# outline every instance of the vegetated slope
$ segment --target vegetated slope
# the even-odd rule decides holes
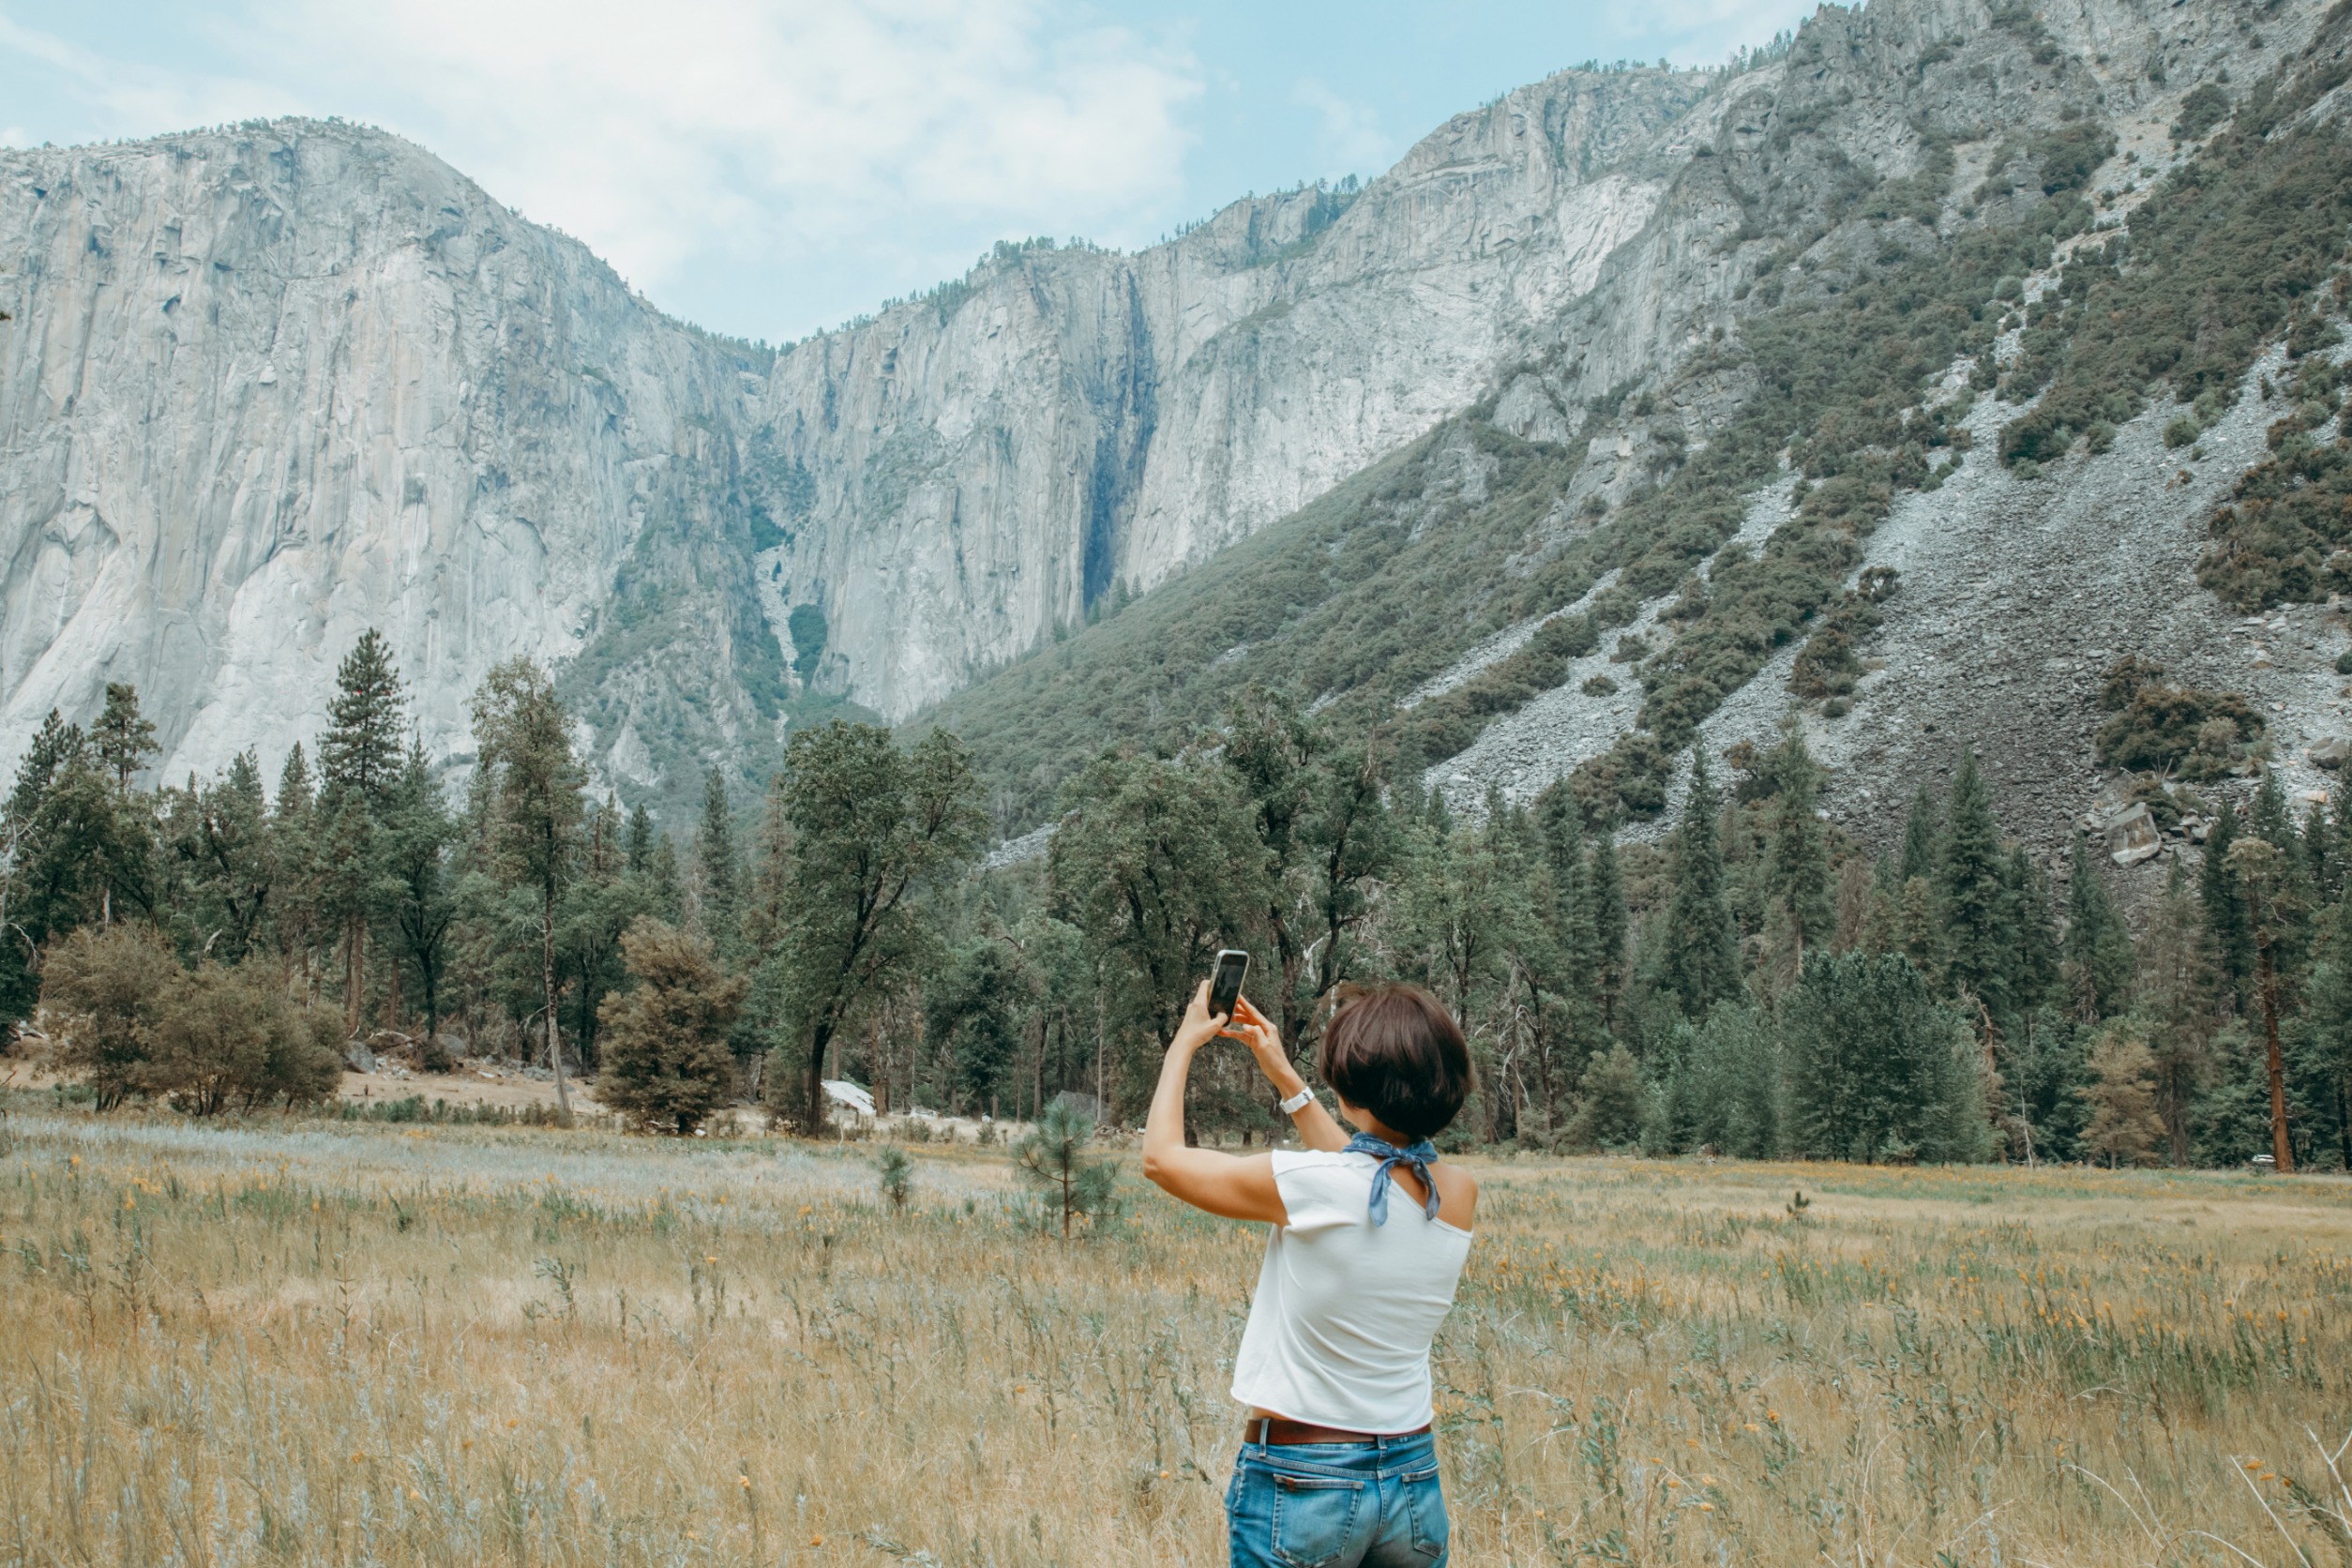
[[[1873,636],[1890,614],[1934,617],[1937,607],[1883,574],[1856,589],[1876,529],[1906,495],[1928,500],[1960,468],[2005,460],[2051,505],[2083,481],[2126,424],[2179,393],[2213,420],[2261,349],[2316,308],[2311,291],[2342,262],[2352,173],[2334,117],[2346,20],[2309,8],[2215,9],[2142,55],[2114,47],[2121,28],[2154,17],[2122,7],[2076,37],[2015,8],[1939,37],[1921,11],[1887,5],[1808,22],[1778,73],[1734,88],[1715,142],[1679,173],[1650,234],[1611,264],[1630,270],[1648,247],[1693,248],[1701,234],[1736,262],[1737,281],[1696,339],[1615,409],[1587,393],[1584,463],[1563,452],[1539,471],[1558,498],[1512,490],[1504,512],[1469,506],[1440,596],[1459,612],[1415,619],[1414,657],[1336,686],[1300,679],[1346,663],[1287,642],[1329,634],[1311,613],[1244,641],[1152,639],[1153,696],[1191,693],[1184,701],[1102,701],[1123,688],[1090,666],[1120,659],[1106,626],[1050,652],[1052,681],[1019,664],[939,711],[979,737],[1014,822],[1030,821],[1067,754],[1048,744],[1055,703],[1087,693],[1093,744],[1130,735],[1165,742],[1209,717],[1215,690],[1256,677],[1327,702],[1334,723],[1382,732],[1401,756],[1470,802],[1489,784],[1529,794],[1571,764],[1592,816],[1652,816],[1667,801],[1677,754],[1734,692],[1753,716],[1801,708],[1817,731],[1834,731],[1866,676]],[[1533,743],[1505,759],[1470,749],[1488,725],[1537,697],[1568,707],[1606,652],[1641,681],[1640,720],[1599,755]],[[1473,450],[1530,380],[1557,400],[1574,382],[1581,323],[1572,308],[1545,353],[1461,421],[1453,441]],[[1409,711],[1396,699],[1499,626],[1550,616],[1530,638]],[[1124,612],[1161,629],[1186,625],[1212,590],[1197,578]],[[1794,476],[1793,513],[1754,551],[1736,534],[1783,475]],[[1658,474],[1592,505],[1592,454],[1620,451]],[[2077,716],[2012,689],[1995,742]],[[2200,525],[2212,488],[2181,481],[2161,499],[2162,525],[2182,535]],[[1002,735],[998,692],[1026,682],[1039,723]],[[2073,603],[2053,596],[1983,631],[1993,645]],[[2038,830],[2080,809],[2079,776],[2042,793]],[[2054,696],[2073,697],[2073,673],[2045,671]],[[1606,648],[1611,632],[1639,621],[1641,638]],[[1900,716],[1906,698],[1882,684],[1877,701]],[[1994,521],[1955,508],[1955,531]],[[1747,689],[1770,667],[1770,697]]]

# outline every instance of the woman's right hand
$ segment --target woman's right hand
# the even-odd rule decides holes
[[[1244,997],[1237,1000],[1232,1019],[1218,1033],[1239,1039],[1248,1047],[1264,1075],[1287,1095],[1295,1093],[1304,1081],[1287,1055],[1278,1028]]]

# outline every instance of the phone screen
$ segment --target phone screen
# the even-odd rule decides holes
[[[1249,960],[1249,955],[1244,950],[1227,949],[1218,953],[1210,993],[1209,1010],[1212,1015],[1230,1018],[1235,1003],[1239,999]]]

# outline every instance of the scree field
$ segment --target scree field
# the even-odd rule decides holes
[[[1261,1243],[1255,1229],[1192,1217],[1127,1176],[1129,1217],[1067,1245],[1020,1220],[1000,1150],[915,1151],[914,1199],[898,1214],[879,1199],[870,1147],[664,1141],[516,1129],[99,1121],[19,1110],[0,1137],[0,1560],[8,1563],[640,1563],[1211,1564],[1224,1561],[1221,1498],[1238,1431],[1224,1388]],[[2352,1564],[2351,1503],[2328,1456],[2352,1425],[2352,1185],[2198,1175],[1515,1160],[1484,1162],[1479,1243],[1436,1358],[1456,1563]]]

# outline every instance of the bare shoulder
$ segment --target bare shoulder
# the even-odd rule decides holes
[[[1478,1195],[1478,1185],[1474,1177],[1467,1170],[1450,1162],[1440,1162],[1431,1168],[1440,1200],[1440,1220],[1465,1230],[1472,1229]]]

